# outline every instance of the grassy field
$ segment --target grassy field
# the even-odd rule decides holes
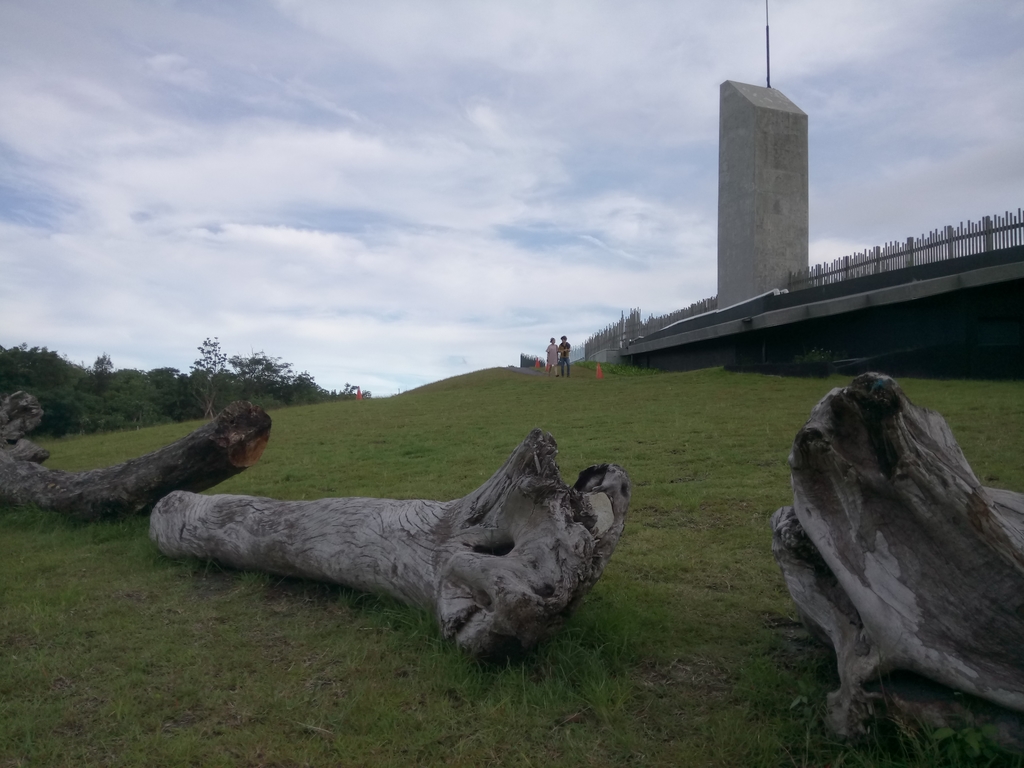
[[[626,532],[601,581],[563,632],[523,661],[498,668],[476,665],[443,642],[428,616],[390,601],[337,588],[165,559],[148,540],[146,519],[84,526],[30,509],[0,509],[0,766],[146,765],[151,766],[513,765],[518,766],[853,766],[1020,765],[1009,757],[971,759],[956,737],[939,743],[927,733],[885,726],[866,746],[850,747],[831,740],[819,723],[825,692],[835,685],[829,652],[812,644],[793,622],[793,608],[770,552],[769,516],[791,499],[786,459],[792,439],[818,399],[847,379],[801,380],[707,371],[649,376],[605,375],[577,366],[567,381],[497,369],[457,377],[387,399],[343,402],[275,411],[270,444],[258,465],[214,490],[291,499],[345,496],[454,498],[486,480],[533,426],[552,432],[559,444],[559,464],[568,483],[589,464],[611,461],[624,465],[635,483]],[[1024,384],[1014,383],[902,380],[910,399],[945,415],[978,476],[988,485],[1024,490]],[[77,470],[116,463],[166,444],[198,426],[186,424],[50,442],[50,468]]]

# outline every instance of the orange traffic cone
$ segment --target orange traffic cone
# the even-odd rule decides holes
[[[604,375],[602,371],[600,363],[597,363],[596,372],[596,378],[599,379],[603,379]]]
[[[363,398],[360,387],[357,387],[356,399],[358,400],[362,400]]]
[[[539,358],[538,358],[536,359],[535,360],[535,369],[539,369],[541,368],[541,364]]]

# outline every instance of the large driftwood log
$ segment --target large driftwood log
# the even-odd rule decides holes
[[[451,501],[338,498],[299,502],[227,495],[205,496],[177,492],[160,501],[151,515],[150,535],[165,555],[210,559],[232,567],[336,583],[356,589],[384,593],[433,612],[445,636],[477,658],[502,658],[530,648],[556,630],[599,578],[622,533],[630,496],[629,478],[620,466],[605,464],[584,470],[572,489],[562,481],[555,459],[558,450],[552,436],[535,429],[487,482],[467,496]]]
[[[128,516],[149,511],[159,499],[174,490],[183,489],[197,491],[205,490],[241,472],[258,461],[269,438],[271,419],[262,409],[247,402],[238,401],[225,408],[216,418],[185,437],[157,451],[112,467],[77,473],[47,469],[30,460],[19,460],[18,448],[25,440],[19,440],[12,451],[0,450],[0,504],[16,505],[32,504],[44,509],[54,510],[87,521]]]
[[[873,717],[885,711],[938,726],[958,728],[994,725],[1000,743],[1020,750],[1024,744],[1024,578],[1024,494],[983,487],[970,468],[945,421],[938,413],[912,405],[894,380],[879,374],[866,374],[823,398],[797,435],[790,455],[794,504],[780,509],[772,516],[773,550],[790,592],[808,629],[835,648],[841,685],[828,699],[828,722],[839,735],[857,738],[865,733]]]

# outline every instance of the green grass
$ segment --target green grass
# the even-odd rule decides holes
[[[502,667],[479,666],[442,641],[429,616],[391,601],[332,587],[167,560],[148,541],[146,519],[82,526],[30,509],[0,509],[0,766],[144,765],[149,766],[499,765],[546,766],[899,766],[986,765],[921,732],[884,726],[870,744],[852,748],[833,741],[819,723],[825,693],[835,685],[830,657],[786,623],[794,611],[770,552],[769,515],[791,499],[786,461],[791,441],[818,399],[847,380],[786,379],[712,371],[635,377],[574,366],[572,379],[559,379],[494,369],[439,382],[392,398],[275,410],[271,440],[259,464],[214,490],[295,499],[340,496],[453,498],[486,480],[533,426],[552,432],[559,443],[559,463],[568,482],[589,464],[612,460],[626,467],[635,484],[626,532],[602,579],[563,632],[523,661]],[[1024,489],[1024,384],[1014,383],[903,380],[910,398],[945,415],[977,474],[990,486]],[[116,463],[164,445],[197,426],[189,424],[49,442],[51,468],[78,470]],[[996,758],[995,765],[1020,765],[1010,758]]]
[[[573,364],[573,368],[581,368],[596,372],[598,365],[602,365],[602,369],[605,374],[613,374],[619,376],[641,376],[656,375],[662,373],[660,369],[639,367],[626,364],[599,363],[591,361],[583,361]]]

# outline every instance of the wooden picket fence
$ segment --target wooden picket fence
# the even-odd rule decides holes
[[[961,222],[958,227],[947,226],[916,238],[910,236],[904,241],[895,241],[835,260],[830,263],[819,264],[790,274],[788,286],[790,291],[833,284],[844,280],[957,258],[1024,244],[1024,216],[1019,208],[1015,215],[1011,210],[1003,216],[987,216],[978,222]]]
[[[1024,211],[1019,208],[1016,213],[1009,211],[1004,215],[987,216],[978,222],[961,222],[958,227],[947,226],[916,238],[910,237],[903,241],[895,241],[790,274],[788,284],[790,291],[833,284],[844,280],[942,261],[1015,246],[1024,245]],[[594,333],[581,345],[575,345],[571,355],[571,361],[590,359],[599,351],[623,349],[629,341],[645,336],[680,320],[717,309],[717,295],[695,303],[681,310],[643,320],[639,308],[631,309],[628,317],[623,311],[619,320]]]
[[[539,362],[541,367],[545,365],[544,361],[539,356],[520,353],[520,368],[535,368]]]
[[[685,308],[660,316],[651,315],[643,321],[640,308],[632,308],[628,317],[623,311],[619,321],[613,323],[589,337],[582,345],[576,345],[569,358],[573,361],[589,359],[598,352],[605,350],[618,350],[624,348],[629,341],[645,336],[680,320],[717,309],[717,296],[698,301]]]

